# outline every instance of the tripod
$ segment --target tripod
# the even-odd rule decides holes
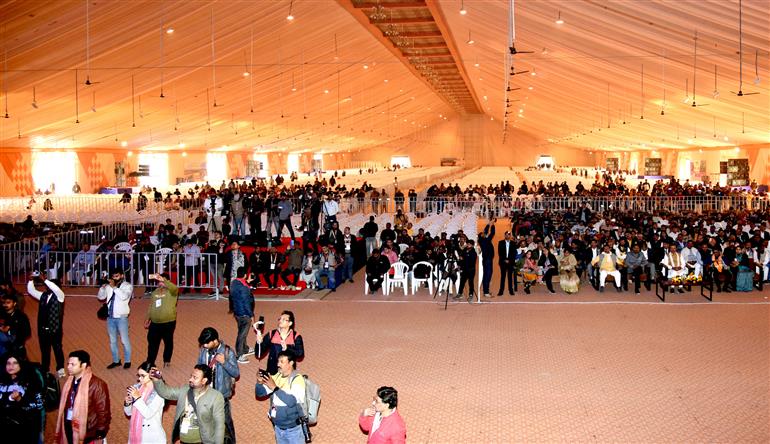
[[[434,300],[442,287],[442,285],[446,284],[447,293],[445,299],[445,310],[447,310],[448,304],[448,300],[450,289],[454,279],[452,273],[453,272],[447,272],[444,276],[444,272],[440,268],[438,271],[438,282],[433,296]],[[446,267],[452,269],[455,267]],[[450,262],[448,265],[452,265]]]

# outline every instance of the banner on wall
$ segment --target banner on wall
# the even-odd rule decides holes
[[[662,166],[662,158],[647,158],[644,165],[645,169],[645,176],[661,176]]]
[[[611,172],[617,172],[619,169],[619,159],[617,158],[607,158],[606,161],[606,169]]]

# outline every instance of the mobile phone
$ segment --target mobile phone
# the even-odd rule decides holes
[[[154,378],[155,379],[160,379],[162,378],[162,374],[160,370],[158,369],[151,369],[149,373],[150,377]]]
[[[270,376],[269,372],[268,372],[265,370],[260,368],[259,370],[258,368],[259,375],[264,378],[269,378]]]

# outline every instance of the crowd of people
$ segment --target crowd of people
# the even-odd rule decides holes
[[[309,426],[317,420],[320,392],[307,389],[313,383],[297,370],[297,363],[305,357],[304,340],[297,331],[294,313],[286,310],[280,314],[276,328],[265,332],[262,316],[255,322],[253,297],[249,291],[235,294],[237,310],[234,314],[238,329],[235,350],[226,344],[215,327],[208,326],[202,329],[198,338],[199,354],[188,358],[192,368],[187,385],[173,386],[163,379],[163,369],[170,365],[177,314],[178,289],[165,275],[151,275],[158,285],[151,295],[146,316],[148,357],[136,367],[136,379],[121,394],[129,443],[161,443],[169,442],[217,444],[237,442],[231,404],[235,383],[250,355],[266,359],[265,368],[258,368],[255,395],[259,401],[270,400],[269,416],[277,443],[296,444],[309,442],[312,437]],[[64,291],[42,273],[29,281],[27,293],[39,302],[37,331],[42,363],[30,363],[26,345],[31,336],[30,321],[18,306],[20,294],[5,282],[2,287],[3,308],[0,349],[0,426],[9,442],[28,444],[44,443],[46,411],[57,410],[55,423],[47,426],[53,443],[103,443],[114,425],[108,384],[97,375],[90,354],[84,350],[72,350],[64,363],[63,346]],[[123,279],[122,270],[115,270],[108,282],[99,291],[99,299],[103,301],[113,362],[105,367],[107,372],[120,366],[116,340],[125,325],[125,337],[121,337],[125,359],[123,368],[132,369],[127,323],[131,311],[125,297],[132,289]],[[360,413],[360,428],[369,435],[369,442],[405,443],[405,426],[397,411],[398,393],[393,387],[380,387],[372,404]],[[172,430],[165,430],[162,419],[167,401],[176,404]],[[50,348],[55,352],[56,375],[50,375]],[[246,344],[249,330],[253,330],[256,340],[254,349]],[[164,343],[163,362],[155,363],[161,339]],[[238,274],[245,275],[245,267],[240,267]]]

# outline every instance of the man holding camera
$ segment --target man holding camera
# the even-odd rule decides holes
[[[111,278],[101,286],[97,294],[97,300],[107,303],[107,327],[112,357],[112,363],[108,365],[106,369],[112,369],[121,366],[117,341],[118,334],[123,345],[124,357],[124,369],[129,369],[131,365],[131,350],[128,318],[130,311],[129,304],[133,294],[133,286],[124,280],[124,273],[122,269],[112,270]]]
[[[240,377],[240,373],[236,353],[220,341],[217,330],[211,327],[205,327],[199,336],[198,341],[201,348],[198,360],[198,364],[208,365],[211,370],[212,376],[210,380],[211,387],[221,393],[224,400],[225,442],[235,444],[235,434],[231,411],[230,400],[233,395],[233,389],[234,381]]]
[[[257,382],[255,386],[255,393],[257,398],[271,397],[271,404],[269,416],[274,426],[276,444],[302,444],[306,442],[304,426],[306,400],[305,395],[305,381],[303,376],[296,372],[296,361],[295,354],[290,350],[283,350],[278,355],[278,372],[273,375],[264,370],[260,369],[257,378]]]
[[[148,343],[148,352],[146,361],[155,363],[162,339],[164,343],[164,366],[169,366],[173,352],[173,337],[176,324],[178,293],[178,287],[171,282],[167,273],[149,275],[148,278],[158,281],[158,286],[151,294],[145,326],[148,331],[147,337]]]
[[[33,279],[28,282],[27,290],[30,295],[40,302],[38,312],[37,327],[39,344],[41,352],[41,366],[44,372],[49,372],[51,348],[53,350],[57,368],[57,373],[60,378],[65,376],[63,347],[62,346],[63,331],[64,293],[58,285],[37,271],[32,273]],[[46,287],[41,291],[35,287]]]
[[[159,396],[165,399],[177,402],[174,420],[174,428],[172,434],[172,442],[193,443],[212,443],[219,444],[224,442],[225,430],[225,420],[224,399],[221,393],[209,387],[213,378],[211,368],[205,364],[199,364],[194,367],[187,386],[177,387],[168,387],[161,378],[161,374],[155,369],[150,370],[150,377]]]

